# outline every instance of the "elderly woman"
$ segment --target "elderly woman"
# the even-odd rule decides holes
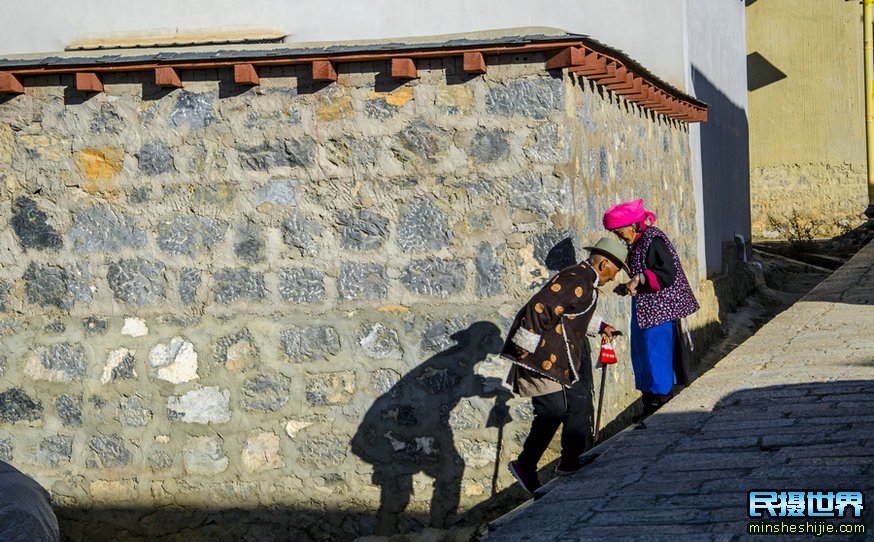
[[[603,219],[604,227],[624,241],[629,248],[627,259],[631,280],[615,288],[618,295],[632,295],[632,310],[630,330],[631,355],[636,387],[643,395],[644,415],[652,413],[666,402],[675,383],[686,383],[688,376],[682,362],[681,346],[682,336],[680,320],[697,311],[699,307],[682,267],[679,257],[672,243],[664,232],[654,226],[657,216],[644,208],[642,199],[616,205],[607,210]]]

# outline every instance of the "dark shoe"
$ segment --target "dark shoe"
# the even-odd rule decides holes
[[[524,489],[533,495],[536,490],[541,486],[535,470],[531,469],[527,469],[517,460],[513,460],[507,465],[510,471],[522,487]]]
[[[575,473],[581,469],[583,465],[578,458],[571,460],[566,459],[562,458],[559,463],[554,473],[558,476],[568,476]]]

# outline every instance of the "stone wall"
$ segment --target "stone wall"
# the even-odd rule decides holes
[[[821,163],[755,168],[751,172],[752,220],[753,236],[768,238],[786,238],[786,233],[810,228],[810,234],[815,237],[828,237],[839,235],[859,226],[864,222],[864,212],[868,205],[867,190],[867,172],[865,164],[836,164]]]
[[[676,242],[704,308],[694,321],[698,328],[717,320],[712,285],[697,277],[696,229],[687,132],[567,74],[543,72],[541,56],[490,58],[487,76],[467,77],[456,59],[419,64],[420,79],[401,85],[388,78],[383,63],[343,65],[338,84],[314,84],[304,67],[263,69],[260,88],[237,88],[226,71],[183,72],[185,90],[163,91],[138,74],[105,76],[106,92],[91,97],[71,91],[72,77],[41,78],[26,94],[0,102],[0,221],[0,299],[4,315],[0,325],[0,456],[37,478],[51,491],[65,530],[83,538],[198,532],[232,536],[265,531],[281,539],[344,539],[376,530],[409,501],[400,529],[445,522],[456,501],[467,511],[513,483],[503,464],[519,451],[532,415],[527,401],[511,397],[500,384],[509,367],[494,355],[516,310],[552,273],[582,257],[581,247],[600,238],[602,210],[620,200],[643,196]],[[626,344],[619,343],[621,362],[608,376],[607,420],[619,414],[636,398]],[[628,302],[605,292],[602,313],[627,330]]]

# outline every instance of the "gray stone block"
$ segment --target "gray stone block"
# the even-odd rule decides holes
[[[139,171],[146,175],[157,175],[174,170],[174,164],[172,155],[169,146],[165,143],[161,141],[152,141],[144,144],[136,154],[138,162]]]
[[[229,460],[222,449],[221,440],[216,437],[201,436],[203,437],[191,437],[188,441],[183,449],[183,461],[186,473],[198,475],[213,475],[224,471],[228,468]]]
[[[571,145],[570,136],[570,130],[560,130],[557,124],[550,122],[539,125],[533,130],[533,142],[526,150],[527,155],[533,160],[546,163],[565,162],[570,159],[570,149]],[[585,159],[585,152],[583,155]]]
[[[213,274],[213,290],[215,301],[219,303],[228,303],[240,300],[248,300],[255,301],[263,299],[266,293],[263,274],[259,272],[254,272],[244,268],[231,269],[223,268]]]
[[[108,323],[106,319],[95,317],[88,317],[81,322],[86,335],[96,335],[105,333],[107,331]]]
[[[60,321],[56,321],[47,324],[43,329],[46,333],[51,334],[60,334],[66,332],[66,326]]]
[[[323,469],[334,467],[346,460],[348,443],[340,438],[329,436],[316,436],[307,439],[302,442],[299,449],[301,462],[307,465],[318,468]]]
[[[29,396],[20,388],[13,388],[0,393],[0,422],[7,423],[13,423],[23,421],[36,421],[42,419],[43,415],[43,408],[40,400]]]
[[[478,247],[475,261],[476,275],[476,286],[478,295],[485,297],[489,297],[501,294],[504,290],[503,283],[503,277],[504,267],[497,255],[493,246],[487,242],[482,242]]]
[[[204,93],[202,94],[183,91],[178,97],[168,121],[169,128],[176,128],[187,125],[194,129],[199,129],[207,127],[217,120],[215,116],[213,102],[216,96],[211,93]]]
[[[543,119],[552,113],[564,111],[564,89],[562,79],[549,76],[542,76],[528,79],[512,80],[505,84],[498,85],[490,89],[485,98],[487,112],[502,116],[511,116],[515,115]]]
[[[82,426],[82,395],[72,395],[62,394],[55,397],[54,403],[58,416],[61,420],[64,426]]]
[[[24,371],[26,375],[35,379],[66,383],[83,380],[87,374],[85,350],[81,344],[74,344],[63,342],[46,347],[37,348],[32,358],[26,363]]]
[[[258,263],[264,261],[265,255],[265,244],[260,226],[248,221],[240,226],[237,231],[234,247],[235,254],[240,258],[250,263]]]
[[[192,390],[181,395],[171,396],[167,402],[167,417],[172,421],[180,421],[184,423],[213,424],[229,422],[231,415],[229,407],[230,395],[229,390],[221,390],[215,386],[210,386]]]
[[[115,108],[111,103],[105,102],[100,104],[99,108],[91,117],[89,126],[92,134],[99,135],[117,135],[126,127],[126,123],[118,113]]]
[[[141,248],[145,246],[147,241],[146,235],[136,224],[134,219],[117,210],[105,205],[99,205],[73,213],[73,225],[68,234],[74,250],[79,253],[100,252],[117,252],[124,247]]]
[[[305,394],[306,399],[309,405],[316,406],[345,405],[350,403],[355,394],[356,382],[354,373],[350,371],[340,371],[338,372],[311,374],[307,375]]]
[[[322,271],[316,269],[306,268],[288,268],[280,270],[279,275],[279,293],[283,300],[295,303],[320,303],[324,298],[325,291],[324,284],[324,275]]]
[[[49,224],[47,215],[38,207],[34,201],[25,196],[20,196],[15,201],[12,207],[13,215],[11,221],[12,228],[24,249],[51,250],[59,250],[63,245],[63,240],[54,228]]]
[[[117,419],[122,426],[129,427],[145,427],[151,420],[153,416],[152,412],[144,403],[141,397],[135,395],[128,397],[122,397],[119,401]]]
[[[445,130],[434,125],[422,119],[416,119],[398,134],[395,149],[400,158],[405,159],[417,158],[429,163],[436,163],[444,155],[451,145],[451,134]]]
[[[303,328],[294,326],[281,333],[281,341],[285,352],[289,359],[294,362],[326,360],[338,353],[342,347],[339,335],[333,327],[327,326],[314,326]]]
[[[440,352],[445,351],[459,344],[453,337],[456,333],[467,329],[473,324],[476,319],[471,316],[461,316],[435,322],[428,325],[425,330],[422,338],[421,347],[424,351],[431,352]]]
[[[533,234],[529,241],[534,246],[534,258],[551,271],[557,271],[578,263],[582,258],[578,256],[579,239],[575,231],[569,230],[551,230]]]
[[[35,457],[35,462],[41,465],[52,467],[56,467],[71,460],[73,444],[74,440],[73,436],[63,435],[55,435],[41,440],[38,445]]]
[[[256,146],[238,149],[241,167],[247,170],[267,171],[279,167],[309,167],[315,162],[316,144],[310,136],[304,136],[298,139],[276,140],[262,143]]]
[[[11,462],[14,460],[13,454],[14,447],[13,444],[13,440],[10,438],[0,439],[0,461]]]
[[[401,394],[400,390],[395,387],[401,379],[401,374],[393,369],[381,368],[372,372],[370,378],[370,386],[373,392],[377,395],[389,394],[388,397],[395,398]]]
[[[370,250],[380,248],[386,241],[389,233],[388,228],[389,220],[378,214],[365,209],[354,211],[345,210],[337,212],[337,225],[341,244],[343,248],[359,250]]]
[[[160,249],[171,254],[180,255],[192,255],[211,251],[222,241],[226,227],[225,225],[209,217],[196,217],[183,215],[160,223],[158,227],[157,244]]]
[[[118,365],[112,368],[111,375],[112,380],[115,381],[122,379],[132,379],[136,378],[135,363],[135,359],[131,353],[127,353]]]
[[[557,212],[569,212],[568,205],[567,187],[564,179],[551,175],[542,175],[531,173],[526,173],[510,180],[510,194],[509,203],[512,208],[527,210],[534,212],[541,216],[547,217]]]
[[[173,458],[164,450],[156,447],[151,450],[150,451],[147,458],[149,465],[153,470],[161,470],[168,469],[173,466]]]
[[[184,268],[180,271],[179,284],[179,295],[182,302],[187,305],[190,305],[194,303],[196,299],[196,291],[201,282],[201,276],[200,271],[194,268]]]
[[[108,435],[100,435],[93,437],[88,440],[88,447],[92,452],[90,457],[86,461],[87,468],[101,468],[106,469],[126,466],[132,462],[134,458],[133,454],[127,447],[128,442],[115,433]]]
[[[269,181],[266,185],[255,188],[255,201],[256,205],[260,205],[264,203],[270,203],[274,205],[289,206],[296,205],[298,201],[297,187],[299,183],[297,180],[287,179],[278,179]]]
[[[164,264],[139,258],[110,263],[107,276],[108,283],[116,299],[137,306],[141,306],[159,303],[164,300],[167,287]]]
[[[416,379],[422,387],[431,394],[439,394],[451,389],[457,385],[462,381],[461,375],[455,370],[448,368],[440,368],[426,367],[420,376]]]
[[[295,249],[299,252],[301,256],[316,256],[318,253],[318,245],[315,238],[321,233],[321,226],[315,221],[310,219],[299,213],[294,213],[287,218],[283,223],[283,240],[290,248]]]
[[[446,246],[450,243],[452,236],[445,213],[437,207],[430,199],[421,198],[416,200],[407,208],[403,211],[398,224],[398,244],[405,251],[437,250]]]
[[[285,405],[289,401],[291,383],[290,379],[280,374],[273,375],[259,375],[245,380],[242,389],[243,397],[241,401],[244,409],[251,411],[275,412]]]
[[[506,159],[509,156],[510,150],[504,130],[497,128],[492,129],[479,127],[473,137],[467,153],[473,158],[480,163],[489,164],[496,163]]]
[[[373,323],[371,324],[366,324],[360,329],[358,340],[362,349],[367,356],[374,359],[399,358],[403,353],[397,331],[380,323]]]
[[[341,300],[374,300],[386,298],[388,287],[388,281],[384,264],[350,262],[343,264],[337,282],[338,293]]]
[[[243,372],[254,367],[257,363],[259,359],[259,350],[249,330],[244,328],[238,332],[219,338],[213,346],[214,356],[215,362],[225,366],[231,370],[235,370]]]
[[[23,276],[25,283],[25,291],[29,303],[45,306],[52,306],[67,310],[71,309],[75,303],[75,299],[69,288],[68,281],[68,273],[58,267],[46,265],[31,261]]]
[[[427,258],[412,262],[403,272],[400,277],[400,281],[409,291],[419,295],[444,298],[463,291],[466,281],[465,266],[463,260],[444,260],[436,258]]]

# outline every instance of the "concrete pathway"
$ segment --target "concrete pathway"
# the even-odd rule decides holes
[[[771,538],[748,534],[748,490],[862,490],[868,508],[874,508],[874,243],[870,243],[843,267],[785,312],[781,313],[639,427],[631,427],[586,454],[591,463],[571,478],[558,479],[544,487],[544,495],[491,524],[486,541],[683,540],[738,540]],[[869,534],[821,537],[826,540],[874,540],[874,510],[867,510],[861,521]],[[814,540],[815,534],[795,534],[777,539]]]

